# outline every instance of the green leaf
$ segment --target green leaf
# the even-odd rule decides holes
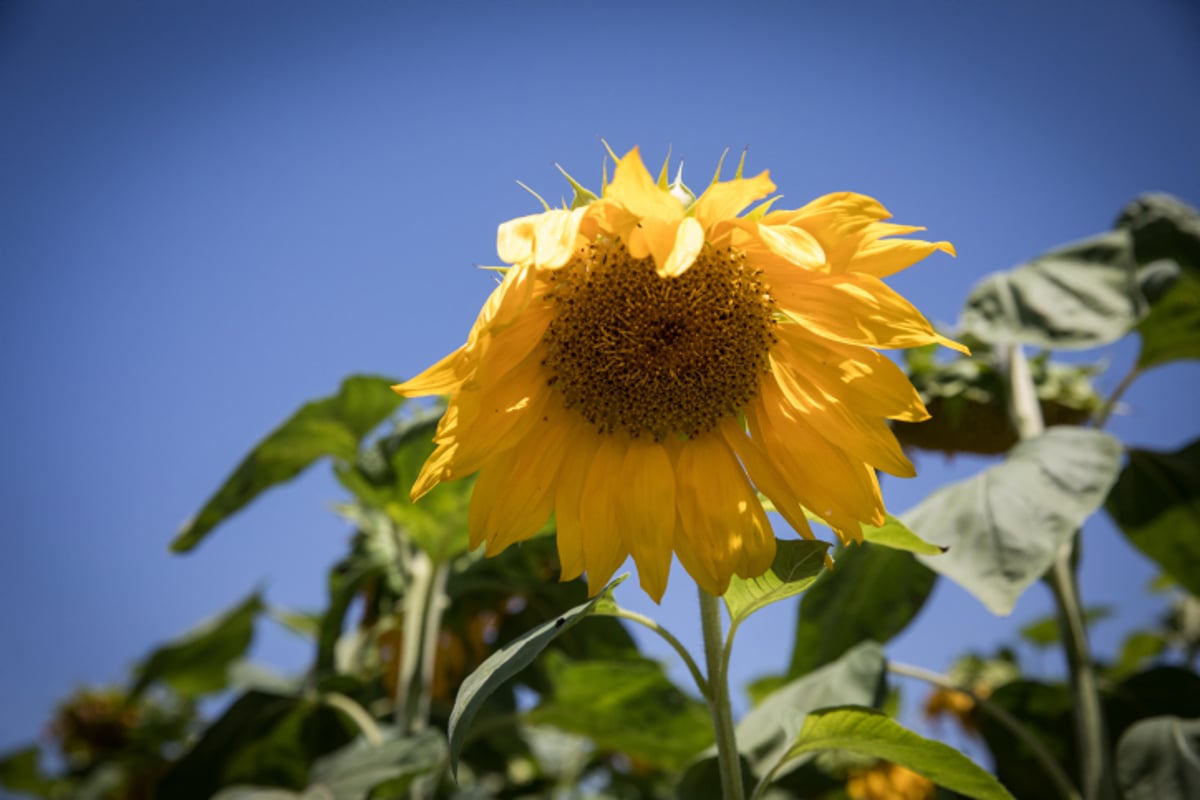
[[[334,800],[365,800],[376,795],[375,790],[386,790],[382,796],[401,798],[415,779],[430,773],[444,763],[446,756],[446,743],[440,732],[429,730],[409,738],[392,739],[377,746],[372,746],[361,740],[318,760],[313,764],[309,786],[304,796],[330,797]]]
[[[0,755],[0,788],[41,798],[61,796],[60,791],[64,789],[62,783],[43,774],[40,765],[40,751],[35,745]]]
[[[799,608],[793,651],[788,674],[798,676],[837,659],[858,643],[868,639],[885,643],[906,627],[920,610],[931,592],[937,576],[907,552],[873,544],[845,546],[836,554],[834,569],[824,573],[804,595]]]
[[[1022,627],[1019,632],[1020,636],[1035,646],[1040,648],[1044,648],[1061,643],[1061,634],[1058,619],[1054,614],[1036,620]],[[1109,606],[1091,607],[1084,610],[1084,621],[1089,624],[1112,616],[1113,612]]]
[[[1184,800],[1200,797],[1200,720],[1185,720],[1172,716],[1147,719],[1132,726],[1118,742],[1116,772],[1125,800]]]
[[[357,375],[345,379],[336,395],[309,402],[254,447],[195,517],[185,523],[170,546],[174,552],[190,551],[219,524],[245,506],[268,488],[290,480],[320,458],[331,456],[347,462],[354,458],[363,437],[383,421],[403,400],[388,387],[397,381],[384,377]]]
[[[1167,641],[1161,634],[1148,631],[1133,631],[1125,640],[1116,662],[1108,671],[1108,679],[1113,680],[1119,680],[1129,676],[1144,666],[1145,662],[1163,653],[1167,648]]]
[[[248,789],[252,786],[267,786],[298,790],[305,788],[313,761],[346,745],[359,731],[339,713],[316,699],[304,699],[251,690],[240,696],[217,720],[204,730],[188,751],[172,764],[159,781],[156,796],[178,800],[207,800],[222,788],[238,785]]]
[[[234,608],[171,643],[156,649],[136,670],[136,679],[131,694],[137,695],[156,682],[163,682],[184,697],[195,697],[220,690],[228,686],[230,665],[242,657],[252,640],[255,620],[264,607],[257,591]]]
[[[441,415],[441,410],[416,415],[402,422],[393,433],[380,438],[361,451],[355,462],[341,464],[335,470],[339,481],[359,498],[362,504],[342,506],[343,510],[367,509],[374,514],[383,514],[437,562],[444,562],[466,551],[468,547],[467,510],[474,480],[470,478],[442,483],[432,489],[416,503],[411,502],[410,493],[423,465],[435,449],[433,440]]]
[[[839,659],[802,677],[792,680],[773,692],[747,713],[737,727],[736,734],[739,750],[751,760],[757,773],[761,774],[776,763],[800,730],[805,715],[817,709],[833,705],[875,705],[882,701],[884,692],[885,661],[881,647],[875,642],[865,641],[852,648]]]
[[[710,714],[705,704],[684,694],[667,677],[660,663],[644,659],[619,659],[572,662],[560,656],[547,661],[553,694],[527,714],[529,721],[588,737],[601,749],[625,753],[636,760],[669,770],[676,770],[713,742]]]
[[[805,754],[823,750],[840,749],[893,762],[925,776],[935,783],[975,800],[1013,800],[1012,795],[991,775],[954,748],[920,736],[906,729],[884,714],[867,708],[843,707],[816,711],[808,715],[798,735],[783,757],[783,763]]]
[[[1108,497],[1106,507],[1113,519],[1135,547],[1158,564],[1169,575],[1192,594],[1200,595],[1200,438],[1174,452],[1130,449],[1128,462]]]
[[[1130,331],[1144,313],[1146,304],[1137,285],[1130,233],[1119,229],[1069,244],[1006,272],[993,273],[976,286],[968,297],[962,319],[962,328],[988,342],[1029,344],[1055,350],[1089,348],[1116,341]]]
[[[895,549],[923,555],[939,555],[945,552],[948,548],[927,542],[913,532],[898,518],[888,513],[885,524],[880,527],[862,525],[863,539],[872,543]]]
[[[829,543],[820,541],[800,540],[777,540],[775,558],[769,570],[758,578],[744,579],[734,576],[723,598],[733,624],[739,623],[756,611],[775,602],[797,595],[809,587],[821,573]]]
[[[1137,360],[1137,368],[1144,369],[1181,359],[1200,359],[1200,269],[1180,274],[1163,296],[1152,304],[1150,314],[1137,326],[1142,340],[1142,347]]]
[[[1111,436],[1095,430],[1064,426],[1050,429],[1038,437],[1020,443],[1003,462],[959,483],[940,489],[903,517],[910,526],[950,549],[938,557],[920,557],[923,564],[958,583],[995,614],[1008,615],[1022,592],[1048,570],[1060,548],[1101,504],[1117,474],[1122,445]]]
[[[1166,194],[1147,194],[1138,198],[1123,210],[1116,225],[1132,234],[1136,262],[1142,266],[1139,277],[1143,292],[1150,301],[1150,313],[1138,326],[1143,345],[1136,365],[1144,369],[1178,359],[1200,359],[1200,213],[1178,199]]]
[[[450,716],[448,728],[450,765],[452,773],[457,774],[458,758],[471,722],[489,696],[504,683],[530,664],[552,641],[588,616],[607,613],[616,607],[611,595],[615,587],[628,576],[622,575],[608,585],[595,597],[565,612],[555,619],[546,622],[496,651],[462,682]]]

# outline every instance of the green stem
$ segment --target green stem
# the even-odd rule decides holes
[[[322,695],[321,700],[324,704],[341,712],[351,719],[359,729],[367,743],[373,746],[380,746],[384,741],[380,730],[372,717],[362,706],[346,695],[336,692],[330,692]]]
[[[1065,800],[1082,800],[1082,796],[1045,746],[1027,727],[1001,707],[987,700],[966,687],[959,685],[946,676],[915,666],[893,661],[888,663],[888,670],[894,674],[918,679],[939,687],[959,692],[971,698],[978,708],[996,720],[1027,746]]]
[[[612,616],[628,620],[646,627],[660,636],[678,653],[689,671],[701,694],[707,701],[711,700],[711,689],[709,683],[699,669],[691,655],[677,638],[651,618],[623,608],[617,607],[614,611],[610,612]]]
[[[396,694],[394,699],[396,724],[406,734],[416,730],[419,712],[422,683],[422,650],[425,639],[424,632],[428,604],[434,576],[433,562],[424,552],[417,550],[408,561],[408,580],[403,601],[403,621],[400,666],[396,684]]]
[[[709,704],[713,719],[724,800],[744,800],[744,795],[739,756],[734,732],[726,671],[723,666],[723,642],[720,599],[699,588],[701,618],[710,693]]]
[[[417,683],[420,688],[417,700],[417,709],[412,730],[417,731],[422,730],[428,726],[433,689],[433,683],[436,666],[437,646],[441,628],[441,622],[444,611],[448,604],[446,593],[446,585],[449,573],[449,564],[444,562],[435,565],[426,596],[419,676]]]
[[[1109,751],[1097,681],[1087,641],[1085,621],[1074,573],[1073,554],[1077,535],[1060,550],[1046,578],[1051,587],[1056,601],[1058,619],[1068,663],[1068,675],[1074,701],[1073,705],[1083,793],[1086,800],[1112,800],[1117,797],[1115,781],[1107,756]],[[1022,348],[1014,344],[1007,349],[1009,372],[1009,413],[1022,441],[1040,435],[1045,427],[1036,392]],[[1115,406],[1115,400],[1133,378],[1128,376],[1109,403]]]

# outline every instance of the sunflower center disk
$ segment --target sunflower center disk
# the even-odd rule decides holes
[[[543,338],[548,350],[544,363],[554,376],[551,381],[563,394],[566,404],[604,431],[624,430],[634,436],[651,435],[657,440],[670,435],[696,436],[714,427],[722,417],[736,413],[755,395],[774,338],[774,305],[757,272],[747,267],[743,256],[735,251],[706,247],[685,274],[667,279],[657,276],[652,258],[633,259],[621,242],[601,242],[584,248],[569,265],[549,276],[554,285],[548,296],[558,309]]]

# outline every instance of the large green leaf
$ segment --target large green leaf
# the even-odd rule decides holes
[[[781,764],[803,755],[823,750],[838,749],[886,760],[923,775],[935,783],[975,800],[1013,800],[1013,796],[991,775],[958,751],[942,743],[922,737],[908,730],[884,714],[869,708],[843,707],[816,711],[808,715],[801,730],[782,758]]]
[[[1091,348],[1118,340],[1130,331],[1144,313],[1146,304],[1137,284],[1130,232],[1118,229],[1067,245],[1006,272],[993,273],[976,286],[968,297],[962,319],[962,328],[988,342],[1029,344],[1050,349]]]
[[[194,697],[223,689],[228,685],[230,666],[242,657],[252,640],[256,618],[265,608],[257,591],[237,606],[176,640],[155,650],[136,668],[136,678],[132,693],[136,695],[155,682],[164,683],[184,697]]]
[[[1129,450],[1129,460],[1108,497],[1106,507],[1114,520],[1135,547],[1159,564],[1162,569],[1192,594],[1200,595],[1200,438],[1174,453],[1135,449]]]
[[[1163,194],[1149,194],[1138,198],[1123,210],[1116,225],[1131,232],[1137,263],[1143,266],[1139,277],[1150,304],[1150,314],[1137,326],[1143,342],[1137,365],[1143,369],[1181,358],[1200,359],[1200,213],[1176,198]]]
[[[875,642],[863,641],[835,661],[781,686],[748,712],[738,725],[736,731],[739,750],[749,758],[760,775],[777,762],[799,731],[806,715],[816,709],[836,705],[876,705],[882,700],[884,692],[885,661],[881,647]]]
[[[1113,437],[1095,430],[1064,426],[1052,429],[1015,447],[1005,461],[966,480],[941,489],[903,516],[909,525],[926,537],[950,548],[941,556],[920,558],[928,567],[955,581],[1000,616],[1010,613],[1019,595],[1049,569],[1060,548],[1102,503],[1118,472],[1121,446]]]
[[[658,662],[642,659],[602,660],[571,662],[561,656],[547,661],[553,693],[528,714],[529,722],[554,726],[568,732],[588,737],[598,748],[624,753],[637,760],[670,770],[677,769],[712,743],[711,717],[705,704],[686,695],[671,682]]]
[[[453,773],[457,772],[458,757],[471,722],[489,696],[503,684],[531,663],[552,641],[588,616],[607,613],[615,608],[611,591],[628,576],[623,575],[612,582],[595,597],[546,622],[496,651],[465,679],[460,687],[449,719],[448,730],[450,766]]]
[[[826,553],[830,545],[826,542],[805,540],[777,540],[775,558],[769,570],[761,576],[752,579],[732,578],[728,589],[723,597],[733,624],[737,624],[759,609],[783,599],[797,595],[809,587],[821,573]]]
[[[842,548],[836,556],[834,569],[822,575],[804,595],[800,603],[792,656],[788,675],[798,676],[834,661],[860,642],[867,640],[886,642],[906,627],[921,609],[935,583],[936,575],[916,560],[910,553],[888,547],[868,543]]]
[[[1118,745],[1116,772],[1125,800],[1187,800],[1200,797],[1200,720],[1186,720],[1172,716],[1147,719],[1132,726],[1121,738]]]
[[[281,425],[255,446],[195,516],[184,524],[171,545],[173,552],[185,552],[192,549],[219,524],[245,506],[268,488],[290,480],[320,458],[331,457],[350,462],[356,455],[362,438],[384,420],[403,400],[388,387],[397,381],[377,376],[354,375],[344,380],[337,394],[307,403]]]

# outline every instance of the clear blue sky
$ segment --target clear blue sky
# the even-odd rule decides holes
[[[328,393],[350,371],[409,376],[459,344],[493,280],[472,265],[495,263],[495,225],[538,208],[515,178],[554,198],[567,191],[552,163],[597,184],[604,136],[619,151],[639,143],[651,163],[672,147],[694,184],[703,186],[723,148],[749,146],[748,169],[768,168],[791,206],[831,190],[852,189],[875,195],[903,221],[955,242],[960,258],[935,257],[894,282],[934,319],[953,323],[968,289],[986,273],[1107,227],[1125,202],[1144,190],[1165,190],[1200,204],[1200,15],[1193,2],[927,2],[679,4],[298,2],[10,2],[0,5],[0,337],[5,390],[0,395],[5,447],[0,486],[7,523],[0,537],[1,751],[37,734],[56,699],[79,683],[117,681],[143,652],[263,585],[272,603],[310,609],[323,603],[326,567],[344,550],[348,530],[327,508],[340,494],[324,466],[263,499],[186,557],[169,556],[166,544],[252,444],[307,399]],[[1033,587],[1009,619],[995,619],[965,593],[943,582],[922,617],[888,652],[938,670],[968,647],[990,648],[1048,608],[1045,590]],[[1082,590],[1088,603],[1125,603],[1123,614],[1096,630],[1100,650],[1111,651],[1123,627],[1147,621],[1157,608],[1141,591],[1152,570],[1102,523],[1088,526]],[[1166,367],[1136,385],[1115,431],[1131,442],[1172,447],[1200,433],[1194,407],[1200,367]],[[790,608],[763,614],[740,634],[734,681],[783,667],[791,643]],[[979,464],[923,456],[916,481],[887,481],[888,505],[903,511],[940,483]],[[690,642],[699,641],[692,592],[678,571],[658,616]],[[255,652],[271,664],[296,666],[306,646],[264,623]],[[1114,366],[1100,384],[1110,390],[1134,352],[1118,346],[1101,352]],[[645,612],[650,604],[631,585],[617,599]]]

